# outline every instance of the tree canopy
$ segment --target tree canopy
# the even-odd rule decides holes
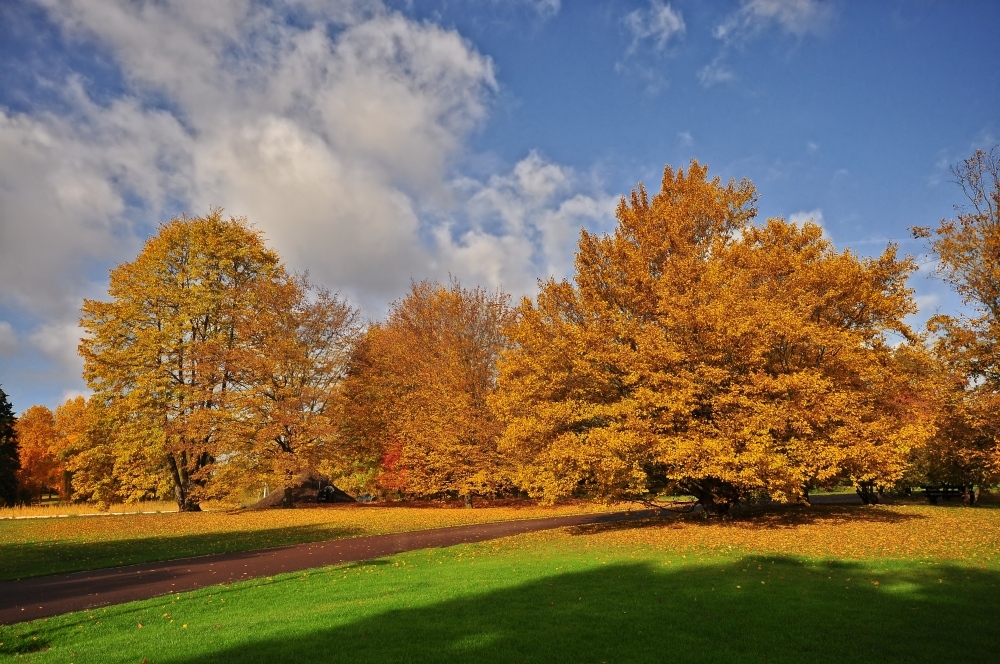
[[[923,459],[926,478],[930,482],[959,484],[976,490],[1000,478],[1000,307],[1000,145],[987,152],[979,149],[951,171],[967,200],[967,205],[956,206],[957,217],[940,221],[936,228],[916,227],[912,229],[916,237],[928,239],[931,252],[938,260],[937,274],[958,292],[969,311],[958,316],[938,315],[931,318],[929,328],[935,337],[934,351],[940,366],[938,371],[940,396],[938,434]],[[975,502],[976,495],[967,491],[966,501]]]
[[[376,485],[382,490],[413,496],[488,496],[510,486],[506,462],[496,448],[501,426],[487,406],[487,399],[495,388],[496,357],[506,342],[502,331],[511,314],[507,295],[478,288],[468,290],[455,281],[448,287],[432,282],[415,283],[406,297],[392,305],[386,322],[370,326],[358,347],[344,386],[346,436],[362,451],[357,456],[373,459]]]
[[[85,300],[80,321],[87,335],[79,348],[85,364],[84,374],[102,416],[114,421],[113,434],[105,442],[125,495],[149,491],[150,473],[165,473],[180,509],[191,510],[213,492],[213,483],[239,472],[249,484],[248,474],[273,472],[274,458],[266,460],[271,442],[288,451],[300,445],[313,446],[328,433],[318,422],[328,399],[320,394],[329,382],[315,374],[340,370],[325,358],[324,344],[337,344],[341,330],[322,329],[324,325],[348,325],[352,320],[349,306],[324,292],[311,301],[301,280],[288,274],[276,254],[244,219],[224,219],[219,209],[206,216],[176,218],[160,227],[134,261],[117,266],[110,274],[109,301]]]
[[[610,498],[648,496],[668,486],[694,495],[711,510],[723,512],[737,499],[766,495],[777,500],[802,500],[809,487],[849,477],[859,484],[890,484],[901,476],[909,449],[926,435],[926,424],[909,416],[902,404],[910,387],[890,342],[913,338],[902,318],[916,310],[905,282],[914,265],[890,246],[876,259],[861,259],[850,252],[836,252],[816,224],[795,225],[776,218],[754,227],[756,192],[749,181],[723,183],[694,161],[687,172],[666,167],[660,192],[651,199],[641,185],[617,209],[618,225],[610,237],[581,232],[574,282],[545,281],[535,302],[524,299],[509,333],[512,347],[501,355],[499,389],[494,404],[507,424],[501,447],[518,465],[517,481],[535,495],[554,498],[583,491]]]
[[[44,490],[59,485],[62,471],[57,457],[53,452],[56,439],[55,418],[50,409],[41,405],[33,405],[24,411],[17,419],[15,427],[19,444],[19,452],[21,468],[18,472],[18,482],[22,490],[34,498],[39,498]]]

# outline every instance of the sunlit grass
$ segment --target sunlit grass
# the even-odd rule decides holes
[[[0,628],[0,652],[31,662],[260,662],[281,661],[380,662],[707,662],[990,661],[996,657],[995,626],[1000,615],[1000,562],[994,554],[1000,547],[1000,509],[832,507],[784,510],[720,523],[693,518],[565,529],[443,549],[418,551],[378,560],[263,579]]]

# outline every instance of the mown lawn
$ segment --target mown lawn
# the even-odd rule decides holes
[[[580,501],[548,507],[525,505],[468,509],[345,505],[284,510],[116,515],[0,521],[0,581],[223,552],[241,551],[348,537],[498,521],[573,514],[623,508]]]
[[[908,507],[830,507],[770,511],[721,523],[693,518],[565,529],[476,544],[412,552],[390,558],[253,581],[0,628],[0,653],[38,662],[261,662],[284,661],[379,662],[712,662],[995,661],[997,654],[996,627],[1000,618],[1000,509]]]

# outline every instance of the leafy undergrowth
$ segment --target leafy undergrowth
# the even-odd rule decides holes
[[[469,524],[610,510],[616,507],[580,501],[547,507],[526,504],[466,509],[345,505],[278,510],[186,513],[134,514],[111,517],[72,517],[56,519],[0,521],[0,580],[5,580],[216,553],[249,550],[347,537]]]
[[[1000,510],[897,507],[872,509],[858,507],[782,511],[731,521],[655,520],[611,527],[565,529],[443,549],[417,551],[384,559],[263,579],[0,628],[0,653],[31,662],[77,661],[172,663],[301,661],[456,662],[699,662],[990,661],[996,657],[995,626],[1000,615],[1000,562],[997,557]]]

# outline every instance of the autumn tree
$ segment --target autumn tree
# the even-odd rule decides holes
[[[15,427],[19,446],[19,454],[21,467],[18,473],[18,482],[21,489],[32,499],[41,500],[43,492],[59,486],[62,472],[60,461],[54,453],[56,438],[55,419],[50,409],[43,405],[32,405],[18,416]]]
[[[17,438],[15,426],[16,419],[6,393],[0,388],[0,505],[13,505],[17,499],[17,472],[20,467]]]
[[[292,427],[290,420],[277,425],[269,418],[277,412],[261,405],[268,400],[282,402],[279,408],[306,418],[316,394],[291,402],[285,394],[267,396],[276,383],[319,385],[314,378],[295,378],[293,363],[315,361],[315,356],[296,356],[288,347],[320,340],[309,317],[337,322],[321,310],[342,307],[338,299],[321,294],[314,304],[307,303],[299,281],[287,273],[277,256],[245,219],[224,219],[218,209],[205,217],[180,217],[162,225],[133,262],[122,264],[110,272],[109,301],[85,300],[81,324],[87,334],[80,347],[96,407],[113,432],[105,446],[127,498],[148,491],[148,472],[164,472],[180,510],[197,510],[202,499],[210,494],[213,478],[254,471],[246,459],[259,451],[249,441],[276,440],[285,434],[261,432],[271,425]],[[315,435],[285,432],[313,445]]]
[[[254,421],[253,434],[244,445],[233,449],[225,465],[217,469],[217,488],[231,493],[235,487],[262,483],[271,487],[290,486],[301,473],[318,470],[329,473],[336,468],[345,450],[339,445],[341,404],[338,400],[339,386],[346,373],[351,352],[361,332],[359,312],[339,296],[314,285],[303,275],[270,292],[276,299],[268,304],[265,315],[254,331],[254,344],[269,350],[254,357],[253,374],[257,377],[253,391],[245,401]]]
[[[665,169],[660,193],[650,199],[642,185],[617,207],[618,224],[612,236],[581,232],[574,282],[550,280],[542,284],[536,303],[524,298],[509,334],[512,347],[502,355],[495,407],[507,425],[500,446],[518,465],[516,481],[533,494],[550,499],[582,492],[607,498],[643,498],[669,488],[696,496],[709,511],[725,513],[735,501],[766,496],[779,501],[804,500],[809,487],[849,478],[862,486],[890,484],[901,476],[910,446],[925,436],[926,423],[910,417],[902,406],[909,387],[890,343],[913,337],[902,319],[915,309],[905,282],[914,265],[909,259],[898,259],[892,245],[878,258],[862,259],[850,252],[837,252],[816,224],[795,225],[776,218],[754,226],[756,193],[751,183],[708,180],[706,168],[693,161],[688,171]]]
[[[63,403],[55,411],[55,439],[52,454],[59,460],[61,469],[60,496],[65,500],[85,500],[102,510],[116,502],[134,502],[140,500],[167,497],[171,492],[160,467],[124,453],[130,446],[118,436],[119,430],[108,409],[98,400],[78,396]]]
[[[506,343],[503,330],[510,317],[509,297],[501,292],[463,288],[457,281],[447,286],[427,281],[413,284],[407,296],[393,304],[385,322],[370,326],[357,348],[344,387],[345,439],[354,446],[354,458],[369,460],[374,479],[383,491],[397,491],[404,495],[426,497],[463,497],[469,504],[474,496],[492,495],[509,487],[507,464],[496,448],[501,427],[486,404],[495,387],[497,356]]]
[[[980,149],[951,171],[969,204],[956,207],[957,218],[944,220],[935,228],[913,227],[915,237],[928,239],[931,252],[938,260],[937,274],[958,292],[969,312],[957,316],[939,315],[929,320],[929,329],[935,336],[935,354],[941,364],[941,388],[943,395],[938,434],[925,459],[929,481],[966,485],[966,503],[974,504],[981,488],[1000,479],[1000,145],[987,152]]]
[[[69,500],[73,494],[72,480],[74,472],[71,467],[79,464],[77,457],[87,448],[93,445],[98,436],[93,425],[93,406],[84,396],[77,396],[66,400],[56,408],[54,415],[55,438],[51,451],[59,463],[57,485],[61,499]]]

